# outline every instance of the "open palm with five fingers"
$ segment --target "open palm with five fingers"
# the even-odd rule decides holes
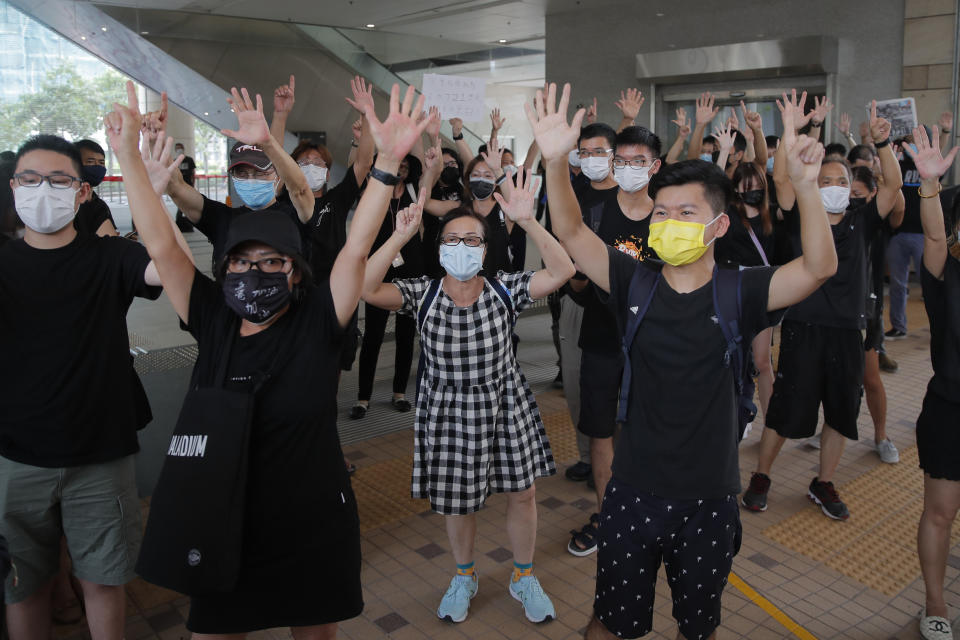
[[[913,150],[910,145],[904,145],[904,150],[914,162],[922,180],[937,180],[947,172],[954,161],[960,147],[953,147],[944,157],[940,148],[939,135],[939,127],[933,126],[932,137],[928,137],[926,131],[923,127],[913,129],[913,139],[918,151]]]
[[[574,115],[571,122],[567,123],[567,112],[570,96],[570,83],[564,85],[558,106],[556,99],[556,84],[550,82],[548,92],[545,96],[542,90],[537,91],[533,107],[528,103],[524,105],[525,111],[532,128],[536,142],[544,159],[548,161],[560,158],[566,158],[569,151],[576,148],[582,123],[585,115],[585,110],[581,108]]]
[[[254,105],[246,88],[242,88],[239,92],[234,86],[231,90],[231,96],[227,100],[238,119],[238,130],[221,129],[222,133],[243,143],[254,145],[262,145],[270,139],[270,130],[263,113],[263,103],[260,94],[256,94],[256,108]]]
[[[515,223],[520,223],[534,219],[536,206],[536,195],[537,181],[531,172],[521,167],[518,171],[516,178],[517,182],[515,187],[512,180],[505,180],[501,188],[504,195],[494,192],[494,197],[508,218]]]

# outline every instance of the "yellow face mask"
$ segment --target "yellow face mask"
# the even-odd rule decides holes
[[[716,238],[711,239],[710,243],[704,244],[703,239],[706,227],[711,225],[718,220],[720,216],[716,216],[711,222],[706,224],[694,222],[688,222],[669,219],[651,224],[648,243],[663,261],[673,266],[681,266],[690,264],[698,260],[706,251],[708,247]]]

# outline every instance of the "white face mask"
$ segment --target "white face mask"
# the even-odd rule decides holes
[[[568,154],[568,163],[570,166],[577,167],[581,167],[581,160],[579,156],[579,151],[576,149],[572,149]]]
[[[517,172],[517,167],[512,164],[508,164],[501,167],[506,175],[510,176]]]
[[[642,167],[636,168],[628,166],[621,168],[614,168],[614,177],[619,186],[623,191],[631,193],[641,190],[649,183],[650,177],[649,175],[650,167]]]
[[[327,167],[322,167],[312,164],[308,164],[304,165],[300,165],[302,170],[306,177],[309,187],[313,191],[320,191],[326,183],[328,171]]]
[[[823,206],[827,212],[836,214],[845,212],[849,205],[850,188],[841,186],[830,186],[819,189]]]
[[[610,159],[607,157],[588,157],[581,160],[581,169],[584,174],[590,180],[596,182],[602,181],[606,179],[610,172]]]
[[[49,234],[56,232],[71,224],[76,214],[76,200],[77,190],[72,188],[56,189],[50,186],[45,180],[39,187],[29,187],[19,186],[14,190],[15,206],[17,213],[26,226],[38,233]]]

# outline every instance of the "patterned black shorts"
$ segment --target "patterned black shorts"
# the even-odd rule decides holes
[[[736,496],[699,500],[672,500],[637,491],[614,478],[608,483],[602,507],[599,531],[598,568],[594,615],[611,633],[623,638],[636,638],[651,632],[657,574],[662,559],[666,571],[673,600],[673,614],[684,637],[690,640],[706,639],[719,625],[721,616],[721,598],[734,557],[739,551],[742,533]]]

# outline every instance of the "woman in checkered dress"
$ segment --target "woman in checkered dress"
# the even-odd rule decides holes
[[[428,277],[383,283],[381,278],[402,246],[419,231],[423,201],[399,212],[394,234],[369,260],[366,271],[364,300],[381,308],[418,313],[424,366],[417,401],[412,495],[429,499],[434,510],[446,516],[448,534],[458,570],[438,610],[438,617],[457,622],[465,619],[470,598],[476,593],[477,577],[473,569],[473,548],[476,531],[476,513],[491,492],[506,492],[508,500],[506,529],[514,552],[515,568],[509,592],[523,603],[527,617],[537,622],[556,617],[553,607],[531,572],[536,533],[535,477],[555,474],[555,465],[537,405],[515,358],[511,339],[516,313],[556,290],[575,273],[572,263],[558,242],[534,220],[535,180],[519,175],[516,189],[509,179],[503,183],[509,202],[496,193],[498,203],[514,223],[520,225],[537,245],[547,268],[536,272],[498,273],[492,279],[479,274],[486,252],[487,222],[469,208],[454,209],[443,218],[438,249],[446,275],[436,284]]]

